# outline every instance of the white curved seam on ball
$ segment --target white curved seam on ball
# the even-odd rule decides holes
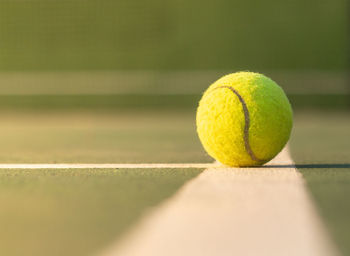
[[[244,140],[246,152],[248,153],[252,160],[259,162],[260,162],[264,161],[262,160],[257,157],[256,156],[252,150],[249,141],[249,137],[250,119],[249,112],[246,104],[243,98],[233,87],[227,86],[221,86],[214,89],[225,88],[226,88],[230,90],[237,96],[239,100],[242,105],[245,120],[244,133]]]

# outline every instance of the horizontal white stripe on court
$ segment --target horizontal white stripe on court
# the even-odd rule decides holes
[[[208,163],[163,163],[131,164],[99,164],[73,164],[75,163],[70,164],[66,163],[56,164],[13,164],[0,164],[0,169],[123,169],[140,169],[163,168],[180,168],[178,169],[185,168],[214,168],[219,166],[218,164]]]

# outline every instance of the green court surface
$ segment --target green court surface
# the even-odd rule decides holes
[[[134,169],[121,169],[117,170],[0,170],[0,203],[1,207],[0,216],[0,255],[53,255],[92,255],[113,244],[126,228],[141,216],[179,189],[185,182],[199,174],[201,170],[185,169],[148,169],[144,170]]]
[[[199,174],[202,170],[185,169],[123,169],[119,170],[0,170],[0,202],[1,206],[0,221],[0,255],[23,255],[24,252],[30,255],[84,255],[102,250],[115,241],[145,213],[172,195],[187,181]],[[4,163],[55,163],[60,162],[79,163],[136,163],[159,162],[167,163],[206,162],[212,161],[204,152],[196,136],[193,111],[154,110],[126,111],[103,111],[53,110],[37,112],[39,111],[3,111],[0,129],[0,160]],[[305,178],[318,208],[336,243],[344,253],[349,252],[348,239],[350,229],[348,219],[350,208],[348,202],[350,181],[349,152],[348,143],[350,124],[347,112],[321,112],[295,111],[295,125],[291,142],[292,155]]]
[[[5,163],[149,163],[160,162],[164,163],[205,162],[210,161],[202,149],[196,135],[194,117],[194,112],[183,112],[171,111],[163,112],[145,111],[141,109],[137,111],[92,112],[82,111],[48,111],[36,112],[32,111],[22,112],[1,112],[2,119],[0,129],[0,162]]]
[[[0,255],[89,255],[104,249],[116,241],[124,231],[144,214],[173,194],[188,180],[199,174],[202,170],[186,169],[122,169],[118,170],[0,170],[0,202],[1,206],[0,219]],[[212,161],[205,154],[196,138],[193,112],[183,111],[156,111],[139,109],[130,111],[111,109],[99,110],[72,108],[43,108],[39,110],[31,108],[26,110],[14,108],[10,112],[7,108],[1,112],[2,120],[0,128],[0,162],[6,163],[148,163],[161,162],[165,163],[204,162]]]
[[[334,240],[344,255],[350,255],[350,245],[349,241],[350,233],[350,224],[349,220],[350,212],[350,205],[349,201],[350,193],[350,149],[349,145],[350,141],[350,112],[306,112],[306,113],[296,113],[296,123],[291,142],[292,156],[306,180],[310,191],[318,209],[326,224]]]

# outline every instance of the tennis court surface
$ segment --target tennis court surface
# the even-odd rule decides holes
[[[145,256],[171,255],[194,256],[305,256],[350,256],[350,169],[349,8],[346,0],[297,0],[289,1],[201,0],[168,1],[158,0],[0,0],[0,256],[84,256],[88,255]],[[238,71],[259,72],[269,77],[282,87],[290,101],[294,112],[294,126],[288,146],[271,162],[260,168],[228,168],[219,164],[206,154],[197,136],[195,124],[196,109],[203,92],[221,76]]]
[[[151,106],[135,109],[125,109],[117,107],[96,109],[80,106],[67,108],[49,106],[45,109],[11,107],[2,110],[2,124],[0,128],[0,139],[1,213],[0,249],[2,255],[164,255],[166,248],[171,248],[167,255],[211,255],[216,251],[225,256],[246,249],[246,253],[255,254],[245,242],[260,241],[254,248],[264,247],[267,253],[279,253],[288,248],[299,255],[329,255],[338,253],[339,248],[345,252],[349,249],[347,242],[348,233],[347,218],[349,211],[347,203],[349,165],[346,161],[349,151],[347,139],[350,125],[347,111],[328,112],[297,110],[295,114],[295,126],[290,143],[283,156],[264,167],[256,169],[226,169],[213,162],[203,150],[196,135],[194,121],[194,108],[174,109],[173,105],[159,110]]]

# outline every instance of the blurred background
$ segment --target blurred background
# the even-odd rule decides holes
[[[312,103],[318,95],[318,106],[348,104],[344,97],[349,95],[349,29],[346,0],[303,1],[299,0],[284,2],[273,0],[261,2],[236,0],[200,1],[193,0],[189,1],[180,0],[168,1],[154,0],[150,1],[74,0],[54,1],[42,0],[0,0],[0,95],[47,94],[93,94],[116,95],[145,94],[149,95],[172,94],[198,95],[220,75],[239,70],[262,71],[276,80],[291,95],[313,95],[307,99],[295,98],[295,105]],[[118,103],[111,99],[102,104],[135,105],[139,99],[130,98]],[[163,104],[162,99],[151,99],[144,104]],[[326,93],[331,102],[323,101]],[[191,100],[182,104],[193,104]],[[166,100],[166,104],[174,104]]]
[[[191,0],[0,0],[0,163],[82,163],[209,162],[213,161],[202,149],[195,130],[195,111],[202,92],[223,74],[244,70],[264,73],[281,85],[288,95],[294,110],[295,124],[290,144],[293,157],[306,179],[312,195],[334,239],[344,255],[350,255],[350,228],[349,215],[350,177],[349,166],[350,144],[350,47],[349,0],[296,0],[290,1],[268,0],[263,1],[231,0],[204,1]],[[200,171],[100,171],[0,171],[0,255],[85,255],[102,248],[120,236],[145,210],[171,195],[189,179],[197,175]]]

